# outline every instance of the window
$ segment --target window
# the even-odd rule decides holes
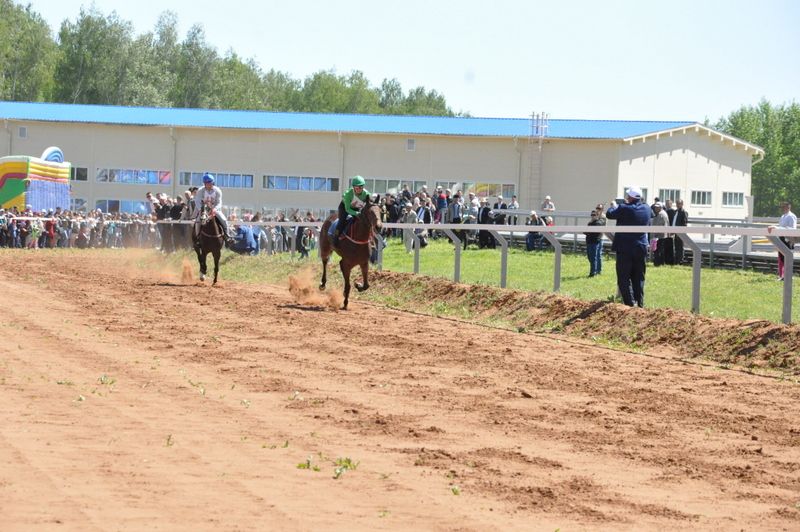
[[[691,202],[693,205],[706,206],[711,206],[711,201],[712,193],[709,191],[691,191]]]
[[[98,168],[96,171],[96,182],[101,182],[130,184],[171,185],[172,173],[169,171],[160,171],[144,169],[112,168]],[[80,170],[86,171],[86,169],[77,168],[73,179],[78,180],[82,180]]]
[[[410,139],[407,139],[406,147],[407,151],[412,152],[414,152],[416,147],[416,140],[412,138],[408,138]]]
[[[120,212],[141,214],[145,214],[149,213],[150,208],[147,202],[142,201],[130,200],[120,200]]]
[[[339,190],[339,178],[288,176],[278,176],[264,175],[262,178],[262,187],[271,190],[315,191],[320,192],[335,192]],[[252,176],[242,176],[242,183],[252,185]]]
[[[70,172],[70,179],[78,181],[88,181],[88,169],[84,167],[71,167]]]
[[[678,189],[659,189],[658,197],[660,201],[665,202],[666,200],[670,200],[674,203],[679,199],[681,199],[680,190]]]
[[[77,211],[81,211],[86,212],[87,200],[84,198],[70,198],[70,210],[74,212]]]
[[[437,188],[441,186],[443,190],[450,190],[454,193],[459,189],[460,183],[454,182],[436,181],[434,186]]]
[[[96,200],[95,208],[100,210],[105,213],[116,213],[120,212],[120,200]]]
[[[722,205],[729,207],[740,207],[744,205],[744,192],[723,192],[722,197]]]
[[[28,130],[26,126],[20,126],[18,129],[18,137],[21,139],[27,139],[28,137]]]
[[[506,198],[510,199],[515,193],[516,186],[513,184],[509,184],[477,182],[468,182],[466,181],[462,183],[462,192],[467,195],[470,191],[479,197],[489,197],[501,195],[506,199]]]
[[[215,184],[220,187],[229,188],[253,188],[253,176],[248,174],[233,174],[208,172],[215,176]],[[179,183],[183,186],[195,186],[199,187],[203,186],[202,177],[207,172],[188,172],[184,171],[179,173]]]
[[[644,187],[641,188],[642,196],[642,202],[648,203],[648,188]]]

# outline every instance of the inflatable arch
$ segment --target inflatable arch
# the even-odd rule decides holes
[[[43,211],[60,207],[65,210],[70,208],[70,178],[71,164],[64,161],[63,151],[56,147],[50,147],[45,150],[40,158],[25,156],[10,156],[0,158],[0,207],[8,209],[16,207],[21,211],[29,204],[34,211]]]

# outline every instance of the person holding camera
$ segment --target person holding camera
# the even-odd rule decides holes
[[[616,268],[618,288],[625,305],[644,307],[644,292],[648,239],[647,232],[639,232],[629,233],[617,232],[613,238],[612,250],[616,252]],[[616,220],[618,226],[650,226],[651,211],[650,207],[642,201],[641,191],[638,187],[632,186],[627,190],[621,204],[613,200],[606,214],[608,219]]]

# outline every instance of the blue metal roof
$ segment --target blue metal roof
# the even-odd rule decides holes
[[[531,119],[373,115],[301,113],[170,108],[129,107],[48,103],[0,102],[0,119],[133,125],[297,131],[471,136],[508,137],[528,137],[531,133]],[[689,121],[622,121],[600,120],[569,120],[549,119],[546,136],[550,138],[601,139],[621,139],[696,124]]]

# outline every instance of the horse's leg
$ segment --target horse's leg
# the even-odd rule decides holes
[[[369,261],[365,261],[359,265],[361,270],[363,284],[355,283],[356,288],[360,292],[367,290],[369,287],[368,275],[369,265]]]
[[[197,253],[200,266],[200,281],[205,281],[205,276],[207,272],[206,253],[202,249],[198,248]]]
[[[344,259],[340,261],[340,267],[344,280],[344,286],[343,295],[344,293],[343,309],[346,310],[348,305],[350,291],[351,289],[350,278],[351,266],[345,264]]]
[[[218,279],[219,265],[220,258],[221,254],[221,249],[217,249],[212,252],[214,263],[214,272],[213,285],[216,285]]]
[[[322,275],[321,282],[319,288],[320,290],[324,290],[326,286],[327,278],[327,266],[329,257],[323,254],[322,257]]]

